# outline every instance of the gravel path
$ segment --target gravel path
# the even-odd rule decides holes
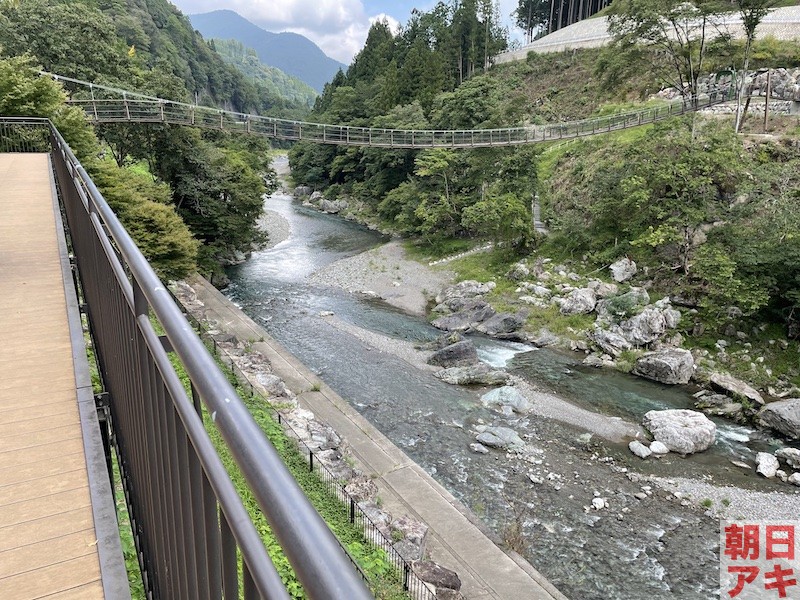
[[[363,293],[377,297],[396,307],[412,314],[425,315],[428,303],[442,288],[454,281],[454,272],[431,268],[416,261],[408,259],[401,242],[393,241],[360,254],[340,260],[312,274],[310,283],[339,287],[353,293]]]

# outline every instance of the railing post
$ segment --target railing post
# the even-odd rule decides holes
[[[126,114],[126,118],[129,122],[131,119],[130,112],[126,94],[127,93],[123,92],[123,98],[125,109]]]
[[[93,90],[93,84],[90,83],[90,91],[92,103],[93,110],[95,121],[98,121],[98,114],[97,110],[96,101]]]

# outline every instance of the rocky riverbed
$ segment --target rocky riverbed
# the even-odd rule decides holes
[[[627,441],[638,438],[647,440],[639,425],[578,408],[550,391],[513,377],[508,382],[528,400],[527,410],[519,411],[498,404],[493,420],[447,424],[464,428],[474,437],[474,460],[491,461],[496,475],[483,491],[461,495],[461,499],[491,525],[508,546],[517,548],[571,598],[631,598],[624,584],[604,587],[611,574],[591,571],[603,562],[592,561],[594,555],[611,552],[619,555],[614,559],[650,574],[636,585],[637,594],[645,587],[652,597],[712,598],[717,595],[719,518],[762,518],[785,519],[800,513],[800,490],[776,481],[753,478],[751,472],[733,464],[723,467],[672,453],[645,461],[628,452]],[[410,308],[391,294],[401,281],[404,294],[431,299],[434,281],[445,285],[449,277],[436,270],[433,279],[419,275],[432,269],[404,258],[401,245],[393,243],[330,265],[313,274],[316,282],[358,292],[369,291],[402,308]],[[425,361],[432,351],[411,348],[409,344],[346,324],[329,314],[324,321],[368,342],[379,353],[395,353],[419,368],[431,370]],[[443,463],[435,468],[435,475],[446,484],[469,476],[457,466]],[[479,439],[490,440],[508,434],[510,443],[481,444]],[[569,558],[558,566],[548,559],[554,551]],[[660,307],[661,315],[671,307]]]

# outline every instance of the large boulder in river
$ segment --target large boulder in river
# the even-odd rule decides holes
[[[662,311],[654,307],[647,307],[640,313],[620,324],[622,334],[632,345],[641,346],[651,343],[656,340],[666,332],[667,327],[666,320]]]
[[[617,358],[625,350],[631,349],[631,344],[623,336],[618,333],[603,329],[597,328],[592,332],[588,332],[587,336],[606,353]]]
[[[516,333],[525,323],[527,316],[527,312],[511,313],[504,312],[495,314],[475,327],[476,330],[489,336],[497,338],[515,338],[519,336]]]
[[[758,414],[760,423],[773,429],[791,438],[800,439],[800,398],[795,398],[772,402],[763,407]]]
[[[594,310],[596,303],[596,296],[594,291],[588,288],[580,288],[571,291],[567,297],[560,300],[560,312],[567,315],[576,314],[586,314],[590,313]]]
[[[637,375],[666,384],[684,384],[689,382],[694,370],[694,360],[690,351],[682,349],[669,349],[647,353],[637,359],[632,372]]]
[[[474,329],[478,325],[496,314],[496,312],[488,303],[483,300],[477,299],[472,299],[465,308],[454,313],[437,318],[431,323],[435,327],[447,331],[468,331]]]
[[[450,368],[449,367],[465,366],[477,363],[478,361],[477,351],[473,342],[469,340],[463,340],[436,351],[428,360],[429,364]]]
[[[754,389],[746,383],[728,374],[713,372],[710,377],[710,382],[711,386],[737,399],[746,399],[760,405],[764,403],[762,396]]]
[[[671,451],[685,455],[705,450],[715,442],[716,434],[716,425],[702,413],[686,409],[672,409],[670,410],[650,411],[644,415],[643,426],[653,435],[654,439],[661,442]]]
[[[635,262],[626,257],[619,260],[609,266],[609,268],[615,281],[622,282],[629,280],[636,274],[638,270]]]
[[[791,467],[795,469],[800,469],[800,449],[788,447],[777,450],[774,455],[780,460],[784,461]]]
[[[477,363],[479,364],[463,367],[454,367],[438,371],[433,375],[447,383],[453,385],[468,385],[472,384],[487,385],[504,385],[509,381],[510,375],[505,371],[493,369],[488,365],[484,363]]]
[[[499,449],[516,450],[521,450],[526,445],[516,432],[510,428],[498,426],[499,427],[488,427],[477,436],[477,441],[485,446]]]
[[[481,403],[488,407],[510,407],[514,412],[523,414],[529,412],[532,408],[530,401],[513,386],[505,386],[492,390],[481,397]]]

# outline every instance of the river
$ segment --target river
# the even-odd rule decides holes
[[[381,302],[308,282],[309,275],[335,261],[384,243],[383,236],[351,222],[304,207],[281,193],[268,198],[266,207],[288,219],[292,236],[272,248],[254,253],[248,261],[227,271],[232,283],[225,293],[483,520],[568,596],[574,600],[660,598],[718,598],[718,521],[659,490],[650,490],[628,467],[634,459],[625,446],[588,441],[584,432],[549,419],[500,415],[481,406],[478,398],[486,390],[449,386],[403,360],[326,323],[319,315],[325,310],[358,327],[403,340],[426,341],[441,335],[424,320],[398,311]],[[509,370],[584,407],[638,422],[648,409],[691,406],[690,389],[660,386],[631,376],[582,367],[578,356],[476,337],[481,359]],[[717,445],[708,452],[685,459],[673,456],[636,465],[637,470],[664,476],[714,477],[746,486],[755,485],[753,473],[730,466],[729,459],[752,460],[754,451],[773,448],[777,442],[751,429],[720,421]],[[528,462],[509,458],[498,452],[480,456],[469,449],[477,423],[510,426],[538,450]],[[601,512],[588,508],[596,495],[608,499],[609,508]],[[643,489],[650,494],[644,501],[633,497]]]

